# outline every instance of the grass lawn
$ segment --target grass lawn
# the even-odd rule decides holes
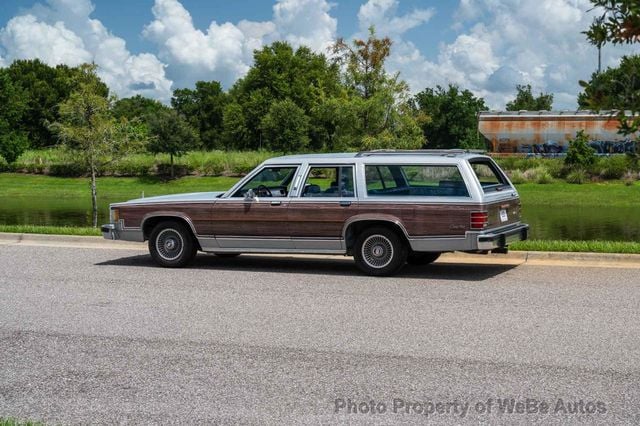
[[[151,196],[185,192],[218,191],[226,190],[236,183],[239,178],[233,177],[187,177],[165,182],[158,178],[148,177],[132,178],[126,177],[104,177],[98,179],[97,187],[99,197],[113,199],[117,198],[123,200],[140,197],[143,192],[145,196]],[[0,199],[5,197],[54,198],[90,198],[89,178],[67,178],[36,175],[5,173],[0,175]]]
[[[628,186],[619,182],[607,182],[605,183],[572,184],[566,183],[538,184],[522,184],[517,186],[523,205],[556,206],[560,208],[564,206],[586,206],[601,207],[605,206],[620,207],[640,207],[640,182]]]

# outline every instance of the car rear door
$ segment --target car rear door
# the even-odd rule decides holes
[[[351,216],[357,214],[357,204],[355,183],[355,168],[354,164],[318,165],[311,164],[307,169],[298,195],[290,199],[287,215],[290,233],[295,248],[303,251],[328,252],[344,250],[342,238],[342,233],[345,222]]]

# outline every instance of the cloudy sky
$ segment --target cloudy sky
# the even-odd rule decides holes
[[[253,50],[277,40],[286,40],[295,46],[306,45],[323,54],[336,37],[363,37],[369,25],[374,25],[379,35],[390,36],[394,42],[387,69],[400,72],[415,94],[427,87],[454,83],[485,98],[491,109],[503,109],[506,102],[514,97],[516,84],[531,84],[535,90],[554,93],[556,109],[575,109],[579,79],[588,79],[597,66],[597,53],[580,32],[587,28],[593,17],[589,0],[230,0],[0,0],[0,66],[5,66],[15,59],[39,58],[49,64],[65,63],[71,65],[94,61],[100,68],[100,76],[121,97],[141,94],[167,102],[175,88],[192,87],[197,80],[219,80],[227,88],[251,66]],[[603,66],[615,66],[623,54],[640,53],[639,48],[607,46],[603,50]]]

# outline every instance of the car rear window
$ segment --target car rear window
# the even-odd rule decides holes
[[[368,196],[430,196],[453,197],[468,197],[469,193],[457,166],[453,165],[369,165],[365,167],[367,192]]]
[[[510,188],[508,181],[503,173],[493,161],[486,159],[480,159],[476,160],[471,160],[470,164],[480,183],[484,193],[500,191],[506,188]]]

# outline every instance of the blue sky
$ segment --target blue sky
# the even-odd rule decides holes
[[[304,45],[323,53],[336,37],[361,37],[368,26],[374,24],[380,35],[389,35],[395,43],[387,66],[390,71],[399,71],[414,93],[436,85],[456,84],[485,98],[491,108],[500,109],[515,95],[515,84],[531,84],[535,90],[554,93],[556,109],[574,109],[579,79],[588,79],[596,65],[596,51],[581,34],[593,17],[589,0],[348,0],[247,0],[243,1],[153,0],[3,0],[0,12],[0,65],[6,65],[15,59],[38,57],[49,64],[64,63],[74,65],[91,60],[99,64],[101,76],[121,98],[139,93],[167,102],[174,88],[193,86],[196,80],[219,80],[227,88],[251,66],[253,50],[277,40],[286,40],[295,46]],[[604,65],[615,66],[623,54],[638,53],[638,46],[604,46]]]

